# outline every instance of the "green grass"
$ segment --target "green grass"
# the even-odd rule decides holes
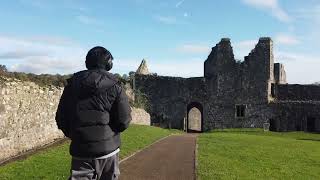
[[[6,165],[0,167],[0,179],[12,179],[16,180],[17,179],[21,180],[26,179],[30,180],[30,179],[63,180],[67,179],[69,175],[70,164],[71,158],[69,154],[69,141],[56,147],[45,150],[31,156],[23,160],[19,160]],[[152,143],[161,138],[169,135],[175,133],[181,133],[177,130],[168,130],[155,127],[136,125],[130,125],[129,129],[122,134],[121,133],[122,144],[120,154],[121,159]]]
[[[200,179],[261,179],[320,179],[320,134],[315,134],[299,132],[280,133],[274,132],[264,132],[260,129],[232,129],[230,130],[219,130],[208,133],[201,134],[198,138],[198,165],[197,174]]]

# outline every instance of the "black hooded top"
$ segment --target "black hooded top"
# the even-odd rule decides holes
[[[110,153],[120,147],[120,132],[124,131],[128,127],[131,120],[130,108],[126,94],[115,76],[103,69],[99,69],[98,68],[78,72],[73,75],[73,77],[68,80],[68,84],[65,88],[60,100],[60,102],[56,114],[56,121],[59,129],[63,131],[65,135],[72,140],[70,147],[70,154],[73,156],[91,158],[99,157]]]

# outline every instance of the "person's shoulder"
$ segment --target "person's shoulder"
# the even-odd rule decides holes
[[[80,71],[73,73],[70,77],[66,79],[67,83],[67,84],[71,84],[74,80],[75,79],[79,76],[80,76],[87,72],[87,70],[84,70]]]
[[[74,77],[80,76],[89,72],[89,70],[83,70],[76,72],[72,75],[71,79]]]
[[[103,75],[112,81],[116,82],[114,83],[119,83],[119,81],[118,77],[111,73],[107,71],[103,71],[105,70],[101,71],[100,71]]]

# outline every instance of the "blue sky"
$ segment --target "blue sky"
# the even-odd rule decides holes
[[[92,46],[101,45],[110,50],[115,58],[113,72],[121,74],[136,70],[142,59],[146,59],[150,70],[161,75],[189,77],[203,75],[203,63],[213,46],[223,37],[230,37],[236,59],[241,59],[251,51],[260,37],[267,36],[273,38],[275,61],[283,63],[286,67],[288,82],[293,83],[312,83],[320,80],[320,0],[230,0],[226,1],[216,0],[107,0],[94,1],[74,0],[13,0],[2,2],[0,8],[1,27],[0,32],[0,64],[6,65],[9,70],[39,73],[66,74],[85,69],[84,62],[86,53]]]

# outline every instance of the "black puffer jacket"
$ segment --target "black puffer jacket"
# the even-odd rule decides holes
[[[74,74],[72,78],[68,80],[68,84],[65,88],[60,100],[60,101],[56,115],[56,121],[59,129],[63,131],[65,135],[72,140],[70,147],[70,155],[78,157],[97,157],[105,155],[120,147],[120,132],[124,131],[128,126],[131,120],[130,109],[127,96],[114,75],[102,69],[95,69],[93,70],[86,70]]]

